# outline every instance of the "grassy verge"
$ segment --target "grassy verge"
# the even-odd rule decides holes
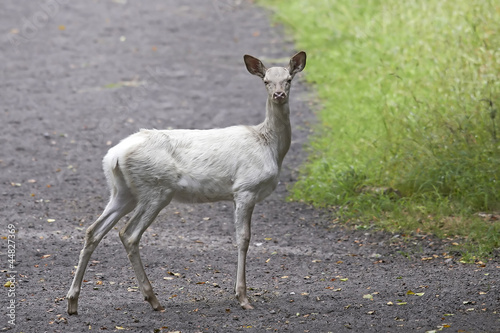
[[[297,48],[308,51],[307,80],[313,84],[322,102],[319,125],[310,143],[309,159],[302,170],[300,180],[292,190],[292,198],[313,203],[318,206],[341,206],[341,213],[345,218],[395,231],[432,233],[440,237],[460,235],[468,241],[463,253],[484,256],[500,246],[500,223],[477,215],[481,212],[495,212],[500,210],[500,137],[497,111],[500,106],[500,29],[500,3],[492,0],[426,0],[422,1],[376,0],[320,0],[312,2],[301,0],[272,0],[260,2],[274,11],[276,19],[286,25],[295,39]]]

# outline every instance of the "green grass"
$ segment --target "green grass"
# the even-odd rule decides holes
[[[390,231],[415,231],[432,233],[440,237],[459,235],[467,238],[468,244],[464,251],[484,256],[500,246],[500,223],[487,221],[477,216],[477,212],[494,212],[500,210],[500,147],[497,110],[500,106],[500,2],[491,0],[385,0],[318,0],[313,2],[301,0],[272,0],[260,2],[274,11],[276,19],[286,25],[299,48],[308,52],[306,79],[314,86],[322,104],[317,127],[309,145],[309,159],[302,169],[300,179],[292,190],[291,199],[308,201],[320,207],[335,206],[345,218],[379,226]],[[374,191],[383,187],[397,190],[398,194]]]

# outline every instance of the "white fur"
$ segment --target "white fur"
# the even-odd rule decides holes
[[[104,170],[111,188],[114,181],[113,170],[119,167],[124,175],[125,182],[135,196],[156,195],[150,188],[151,184],[161,188],[169,188],[174,192],[173,199],[184,202],[211,202],[223,200],[233,200],[234,193],[245,191],[253,191],[257,192],[256,201],[262,200],[274,190],[279,172],[276,149],[274,146],[261,144],[255,134],[255,128],[244,126],[234,126],[222,129],[200,130],[143,130],[126,138],[108,152],[103,161]],[[239,151],[244,154],[233,154]]]
[[[235,225],[238,248],[238,263],[235,292],[240,305],[246,309],[252,308],[246,295],[246,279],[245,275],[246,257],[250,239],[251,217],[255,204],[269,195],[276,187],[283,159],[289,148],[291,140],[288,97],[291,79],[304,68],[306,59],[305,52],[300,52],[291,58],[288,68],[274,67],[267,70],[259,60],[248,55],[244,58],[248,71],[264,80],[268,93],[266,108],[266,117],[263,123],[255,126],[234,126],[221,129],[199,130],[143,130],[128,137],[109,150],[103,161],[103,167],[111,192],[110,200],[103,213],[87,230],[84,248],[81,252],[78,267],[67,297],[69,314],[77,314],[78,299],[85,269],[92,253],[100,241],[123,216],[133,211],[133,215],[119,234],[133,267],[142,293],[155,311],[163,309],[155,295],[144,270],[139,254],[139,242],[142,235],[158,214],[173,199],[184,202],[211,202],[223,200],[233,201],[235,205]]]

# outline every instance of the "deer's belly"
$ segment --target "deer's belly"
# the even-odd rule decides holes
[[[230,179],[220,178],[203,177],[202,179],[188,176],[182,176],[177,183],[176,190],[174,196],[174,200],[186,203],[201,203],[233,200],[232,183]]]
[[[263,172],[253,177],[246,177],[242,179],[235,180],[228,177],[195,177],[188,175],[184,175],[179,178],[176,184],[175,189],[174,200],[186,203],[203,203],[221,201],[232,201],[237,193],[243,192],[253,194],[254,201],[258,202],[264,199],[272,193],[278,184],[279,170],[275,172]]]

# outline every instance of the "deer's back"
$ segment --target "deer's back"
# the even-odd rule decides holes
[[[222,129],[200,130],[143,130],[130,136],[111,149],[105,159],[116,159],[129,187],[136,192],[158,189],[172,189],[175,193],[174,199],[185,202],[209,202],[233,199],[234,193],[241,191],[255,192],[257,200],[261,200],[273,191],[277,183],[279,169],[273,149],[259,141],[247,126],[234,126]]]

